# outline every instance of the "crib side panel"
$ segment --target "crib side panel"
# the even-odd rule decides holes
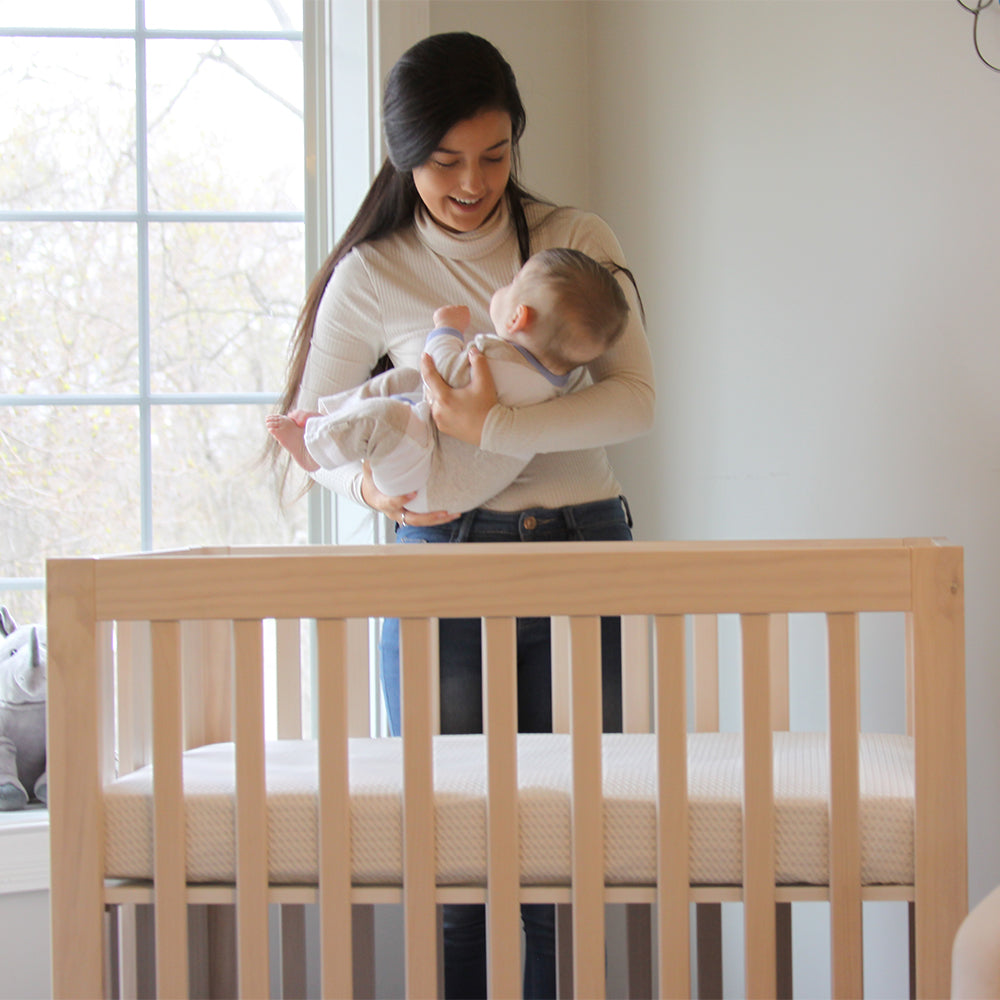
[[[917,915],[918,995],[939,995],[949,963],[943,944],[966,911],[966,889],[953,876],[965,867],[965,827],[953,817],[965,815],[964,737],[964,686],[961,682],[962,648],[961,551],[925,547],[912,554],[913,611],[909,612],[909,590],[898,582],[898,552],[891,550],[870,557],[874,566],[886,552],[893,567],[879,569],[880,584],[858,587],[842,563],[830,582],[830,719],[833,798],[831,813],[833,951],[851,956],[859,937],[860,881],[856,844],[842,833],[857,825],[853,817],[857,807],[857,611],[886,606],[909,614],[914,689],[913,712],[918,757],[917,852]],[[693,633],[695,650],[708,648],[707,662],[716,661],[714,676],[695,675],[694,728],[719,728],[718,623],[714,611],[731,614],[733,607],[762,609],[742,614],[744,665],[743,720],[746,768],[746,822],[744,898],[748,996],[779,995],[781,975],[773,960],[781,927],[775,927],[772,732],[788,726],[788,614],[777,609],[780,572],[762,571],[773,589],[763,598],[753,596],[757,569],[737,565],[737,581],[721,585],[718,601],[709,595],[709,579],[721,563],[713,552],[714,566],[702,567],[692,554],[689,564],[695,581]],[[407,991],[413,994],[433,993],[437,986],[437,944],[434,933],[435,888],[425,860],[433,850],[433,819],[420,810],[430,793],[430,733],[434,731],[436,631],[426,614],[435,597],[427,593],[422,615],[413,612],[403,625],[403,729],[414,737],[406,751],[406,881]],[[657,684],[672,692],[670,705],[657,703],[659,739],[672,765],[659,801],[666,822],[677,823],[685,810],[664,805],[684,797],[684,786],[677,784],[677,732],[686,729],[684,674],[662,674],[668,662],[685,662],[683,614],[649,611],[661,598],[638,597],[639,589],[656,587],[657,574],[648,561],[642,563],[622,600],[634,617],[624,623],[625,654],[650,663],[648,615],[655,615]],[[101,732],[101,684],[92,684],[95,693],[79,701],[83,680],[75,675],[56,678],[50,700],[63,731],[54,740],[54,771],[59,775],[85,772],[91,789],[73,792],[72,848],[77,859],[90,852],[96,872],[101,870],[100,781],[93,781],[109,751],[88,731]],[[600,774],[599,735],[601,707],[591,700],[600,683],[579,683],[580,672],[594,674],[594,651],[600,649],[598,619],[593,613],[563,617],[557,630],[565,656],[568,696],[562,725],[573,734],[582,780],[575,791],[577,836],[585,859],[601,852],[592,840],[601,823],[588,818],[601,812],[592,800],[594,773]],[[233,622],[215,619],[180,624],[184,682],[184,746],[230,738],[233,733]],[[247,721],[236,721],[237,737],[250,756],[241,756],[243,828],[261,806],[262,690],[256,678],[249,687],[240,680],[247,667],[260,678],[261,622],[254,615],[266,606],[253,597],[247,620],[237,626],[237,707]],[[95,624],[93,580],[78,566],[72,581],[53,573],[49,622],[57,623],[49,658],[57,675],[71,657],[79,662],[80,641],[96,651],[101,626]],[[577,926],[577,982],[597,996],[603,984],[603,885],[592,864],[580,863],[575,870],[574,889],[581,916]],[[267,987],[267,969],[253,951],[268,935],[260,916],[266,913],[266,860],[257,849],[241,861],[243,889],[250,889],[239,932],[247,964],[240,977]],[[673,956],[687,923],[687,907],[673,891],[679,883],[680,855],[667,853],[659,874],[662,928],[673,928],[659,944],[661,977],[667,946]],[[338,870],[319,895],[329,891],[326,934],[350,936],[352,922],[345,917],[343,849],[331,844],[326,871]],[[93,905],[86,862],[71,871],[65,863],[52,881],[68,899],[67,912],[89,912]],[[357,715],[356,706],[368,702],[367,680],[356,688],[353,672],[335,687],[320,695],[320,733],[326,728],[322,720],[351,702],[350,719]],[[279,691],[279,701],[293,699],[290,708],[277,710],[280,737],[302,730],[301,675],[295,673]],[[320,649],[348,649],[368,627],[364,619],[320,623]],[[329,817],[342,790],[341,724],[332,731],[329,786],[321,792],[321,810]],[[651,709],[643,700],[648,682],[638,673],[626,683],[626,729],[640,731]],[[292,617],[277,624],[278,661],[301,663],[300,622]],[[514,619],[504,616],[505,626],[488,628],[486,662],[507,660],[511,641],[503,632]],[[860,977],[860,962],[845,966],[834,962],[834,995],[853,995]],[[520,578],[510,570],[511,577],[494,586],[494,605],[510,612]],[[327,557],[313,555],[311,568],[292,574],[315,588],[322,587]],[[690,973],[684,965],[668,968],[669,981],[661,979],[661,995],[678,995]],[[816,611],[824,585],[813,583],[806,598],[793,594],[792,609]],[[81,995],[77,987],[92,973],[74,967],[60,995]],[[340,960],[324,987],[341,995],[348,982]],[[119,634],[119,660],[123,635],[149,636],[149,625],[129,622]],[[461,607],[468,596],[455,593],[464,585],[462,577],[448,584],[448,600]],[[197,667],[222,661],[228,671],[206,679]],[[96,760],[66,760],[84,744],[95,747]],[[138,715],[129,724],[136,743],[149,738]],[[823,577],[826,553],[810,557],[811,573]],[[664,605],[680,608],[679,574]],[[510,879],[496,884],[498,898],[505,895],[510,918]],[[499,764],[498,782],[509,791],[508,764]],[[87,816],[82,844],[77,844],[77,815]],[[806,573],[804,555],[799,551],[793,581]],[[624,574],[623,554],[608,557],[618,575]],[[668,838],[661,832],[661,843],[684,841],[674,827]],[[353,594],[350,607],[359,611],[367,598]],[[498,742],[499,760],[509,759],[510,746]],[[226,595],[214,609],[219,614],[231,599]],[[634,680],[638,694],[634,702],[627,692]],[[478,561],[475,573],[492,577]],[[101,956],[100,938],[89,953]],[[434,585],[435,593],[446,585],[442,577]],[[669,718],[671,734],[663,730],[663,718]],[[585,585],[574,581],[574,590],[581,594]],[[61,930],[64,946],[72,930]],[[343,956],[346,947],[342,941],[335,954]],[[608,606],[587,598],[600,611]],[[848,565],[870,565],[864,559]]]

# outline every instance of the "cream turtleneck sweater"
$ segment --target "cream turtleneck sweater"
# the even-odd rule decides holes
[[[453,234],[438,226],[420,204],[413,227],[355,248],[337,267],[320,302],[298,405],[313,410],[318,399],[364,382],[378,358],[387,353],[397,367],[417,367],[434,310],[445,304],[467,304],[473,312],[471,330],[492,330],[488,309],[493,291],[509,282],[520,266],[517,242],[504,201],[496,215],[472,233]],[[481,444],[484,451],[516,456],[535,456],[513,483],[484,506],[508,512],[531,507],[554,507],[609,498],[621,492],[604,449],[650,430],[654,406],[652,362],[634,291],[625,277],[620,278],[632,308],[627,331],[612,349],[588,366],[592,384],[558,399],[516,410],[496,405],[488,415]],[[532,251],[561,246],[576,248],[598,259],[626,263],[611,229],[597,216],[574,209],[527,203]],[[318,482],[361,503],[361,466],[314,474]]]

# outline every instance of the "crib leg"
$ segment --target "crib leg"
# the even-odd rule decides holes
[[[358,904],[352,907],[353,976],[354,996],[357,1000],[375,1000],[375,949],[374,906]]]
[[[104,981],[108,997],[121,998],[121,985],[119,979],[120,958],[119,937],[119,924],[120,906],[110,905],[105,907],[105,940],[106,944]]]
[[[722,1000],[722,976],[721,903],[697,903],[696,910],[697,967],[699,1000]]]
[[[776,1000],[792,1000],[793,994],[792,949],[792,916],[791,903],[776,903]]]
[[[909,901],[908,907],[909,964],[909,994],[910,1000],[916,1000],[916,984],[917,980],[916,971],[916,933],[915,904]]]
[[[155,924],[154,907],[150,904],[140,904],[135,906],[135,964],[134,968],[136,989],[135,996],[140,1000],[149,1000],[156,997],[155,956]]]
[[[556,953],[557,975],[557,994],[560,1000],[568,1000],[573,997],[573,949],[572,926],[572,907],[568,904],[555,904],[556,919]]]
[[[207,942],[210,959],[209,972],[210,997],[222,999],[238,997],[236,963],[236,936],[235,907],[229,903],[208,906]]]
[[[634,903],[626,905],[625,915],[626,923],[628,991],[629,1000],[651,1000],[653,993],[651,951],[651,908],[649,904]]]
[[[188,943],[189,983],[191,1000],[198,1000],[209,997],[209,974],[211,958],[208,946],[208,905],[188,905]]]
[[[305,918],[305,907],[300,904],[283,904],[280,908],[281,948],[281,975],[283,1000],[304,1000],[307,994],[306,973]]]

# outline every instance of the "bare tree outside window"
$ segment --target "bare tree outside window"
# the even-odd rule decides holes
[[[20,621],[42,620],[44,561],[47,557],[209,544],[288,543],[306,540],[306,506],[280,507],[270,470],[259,462],[265,440],[263,421],[282,384],[287,345],[304,287],[302,9],[294,0],[213,0],[212,4],[149,0],[138,7],[146,26],[136,25],[136,2],[0,2],[0,333],[4,348],[0,371],[0,578],[0,599]]]

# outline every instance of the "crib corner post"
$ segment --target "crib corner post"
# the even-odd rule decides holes
[[[912,549],[913,612],[911,616],[911,645],[913,656],[916,807],[914,839],[915,859],[915,919],[916,995],[920,997],[949,997],[953,938],[968,909],[965,693],[964,593],[962,549],[955,547],[926,546]]]
[[[82,559],[60,559],[47,562],[48,687],[47,714],[51,880],[50,887],[52,995],[57,998],[104,996],[103,823],[101,775],[101,684],[98,675],[98,660],[94,561]]]

